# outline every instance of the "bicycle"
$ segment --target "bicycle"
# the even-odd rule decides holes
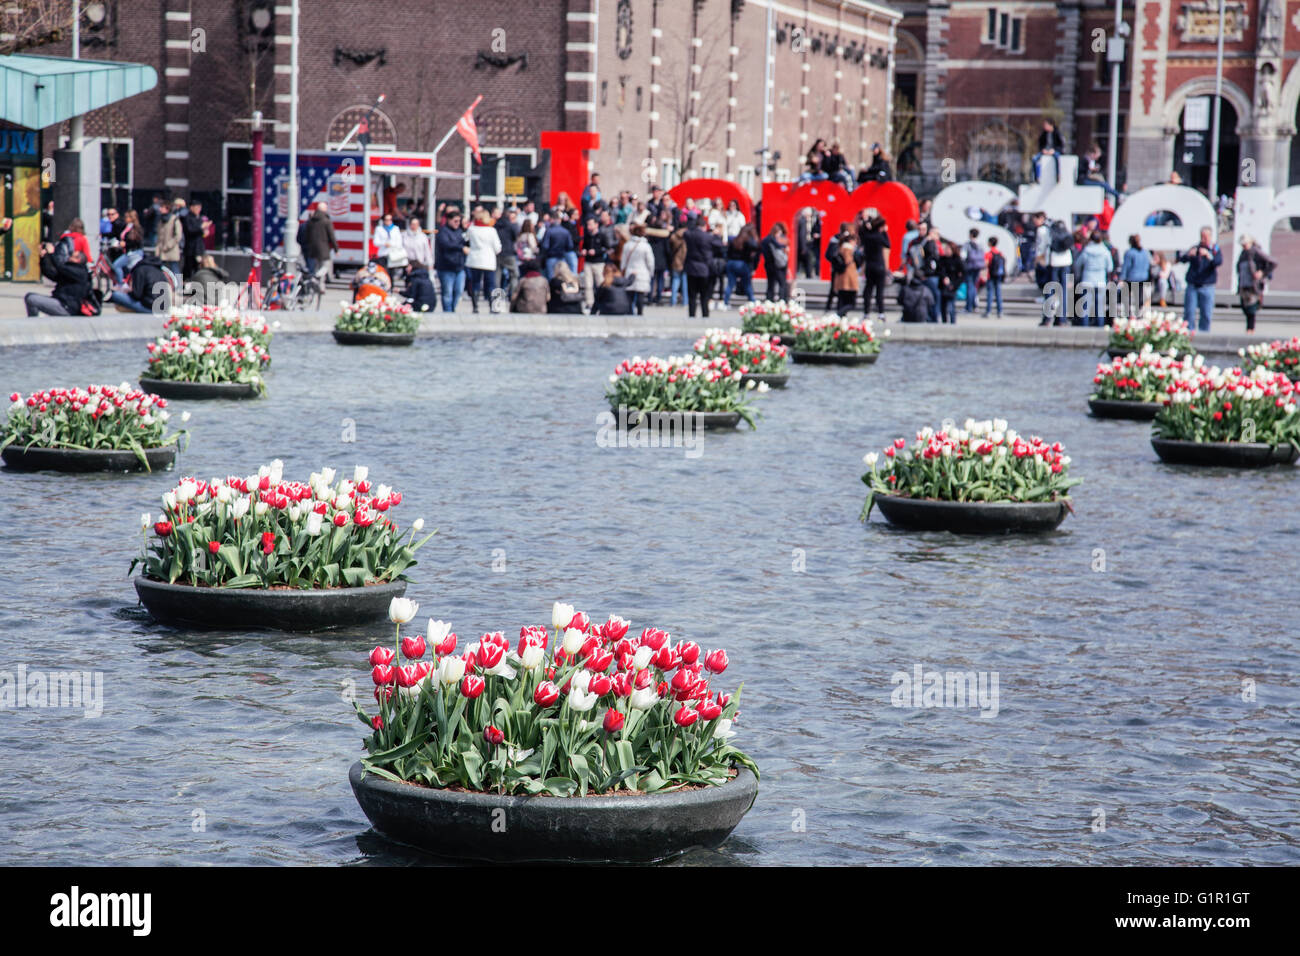
[[[90,269],[91,275],[92,287],[101,294],[101,299],[107,299],[116,287],[118,280],[112,266],[113,260],[108,257],[108,249],[117,249],[121,247],[120,241],[113,239],[101,240],[99,256]]]
[[[304,270],[289,272],[290,267],[298,264],[281,255],[274,253],[256,253],[251,250],[244,250],[253,260],[244,288],[237,302],[238,306],[260,311],[318,309],[323,293],[319,278],[314,274],[303,274]],[[261,280],[259,264],[267,261],[273,262],[270,278],[265,283]]]

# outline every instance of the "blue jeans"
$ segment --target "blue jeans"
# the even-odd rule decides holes
[[[454,312],[461,296],[464,291],[466,278],[464,270],[454,271],[436,270],[441,290],[441,299],[444,312]]]
[[[956,324],[956,298],[955,294],[943,294],[940,308],[941,316],[943,324]]]
[[[492,294],[496,287],[495,281],[496,275],[495,269],[490,270],[474,268],[467,268],[468,277],[467,288],[475,311],[477,311],[479,294],[481,294],[490,310]]]
[[[970,312],[975,312],[977,307],[978,291],[978,280],[982,270],[966,268],[966,298],[965,311]]]
[[[995,300],[996,299],[998,317],[1002,317],[1003,313],[1002,287],[1002,279],[990,278],[986,285],[986,306],[984,316],[989,316]]]
[[[135,312],[142,313],[151,313],[150,309],[121,291],[113,291],[109,299],[114,303],[130,309]]]
[[[1208,332],[1211,327],[1211,321],[1215,300],[1215,287],[1210,285],[1194,286],[1188,285],[1185,292],[1184,319],[1189,327],[1202,332]],[[1200,313],[1199,324],[1193,324],[1198,308]]]
[[[1047,297],[1044,303],[1044,321],[1051,319],[1054,325],[1066,325],[1066,318],[1064,314],[1066,298],[1070,293],[1069,278],[1071,274],[1070,267],[1066,266],[1049,266],[1046,273],[1047,277],[1044,290]],[[1046,287],[1055,284],[1059,287],[1059,298],[1050,294]],[[1048,314],[1049,308],[1055,309],[1058,302],[1062,308],[1062,314]]]
[[[932,299],[929,311],[929,322],[939,322],[939,304],[941,299],[941,295],[939,285],[939,280],[937,276],[932,276],[923,279],[924,284],[929,288],[932,294]]]
[[[1104,295],[1106,290],[1105,281],[1096,282],[1088,281],[1079,283],[1079,290],[1082,294],[1078,296],[1083,324],[1088,326],[1099,327],[1104,326],[1105,304]]]
[[[578,261],[576,252],[566,252],[563,257],[571,272],[572,272],[576,275],[578,271]]]
[[[738,260],[728,260],[726,266],[726,282],[723,299],[724,303],[729,306],[734,289],[739,285],[750,303],[755,301],[752,280],[752,271],[746,262]]]
[[[680,292],[681,299],[681,303],[685,304],[687,300],[687,290],[686,275],[683,269],[682,271],[674,271],[671,273],[670,296],[670,305],[674,306],[678,304],[678,297]]]
[[[545,259],[544,272],[548,280],[553,278],[556,265],[561,261],[561,257],[553,257]]]
[[[119,284],[125,282],[125,273],[136,264],[140,261],[144,254],[143,250],[136,250],[124,254],[112,263],[112,268],[117,278]]]

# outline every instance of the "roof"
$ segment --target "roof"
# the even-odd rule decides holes
[[[92,59],[76,59],[48,56],[0,55],[0,119],[28,129],[42,129],[154,88],[158,82],[157,70],[147,65]]]

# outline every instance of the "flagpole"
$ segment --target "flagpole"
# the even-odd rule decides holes
[[[436,193],[438,174],[437,158],[440,151],[457,129],[459,122],[459,118],[438,143],[433,150],[431,164],[434,183],[434,193],[432,205],[436,212]],[[466,112],[471,112],[481,101],[483,97],[479,95],[471,105]]]

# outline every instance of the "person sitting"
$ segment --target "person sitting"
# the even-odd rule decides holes
[[[415,312],[436,311],[438,304],[437,294],[433,282],[430,277],[427,266],[420,264],[413,264],[408,271],[404,295]]]
[[[353,302],[375,295],[385,299],[392,288],[392,282],[387,270],[372,259],[365,268],[358,269],[352,280],[353,296]]]
[[[927,321],[935,306],[934,296],[931,290],[920,276],[914,273],[910,277],[901,283],[898,300],[902,308],[902,321],[909,323],[922,323]]]
[[[519,313],[546,313],[552,298],[551,285],[540,272],[539,264],[534,260],[525,271],[519,282],[515,295],[511,303],[511,311]]]
[[[1059,164],[1059,157],[1064,151],[1064,141],[1054,121],[1050,119],[1044,119],[1042,131],[1038,139],[1038,152],[1033,161],[1035,180],[1041,182],[1045,162],[1050,160],[1053,170],[1053,181],[1059,180],[1060,169]]]
[[[28,317],[42,314],[63,316],[82,315],[82,302],[91,299],[92,285],[84,254],[78,249],[73,249],[62,262],[56,260],[54,244],[44,243],[39,265],[43,275],[56,283],[51,295],[28,293],[23,297]],[[94,314],[99,314],[98,301],[94,299]]]
[[[167,311],[171,300],[171,283],[160,259],[152,253],[147,253],[127,272],[128,288],[113,291],[110,298],[122,311],[145,313],[154,312],[156,306],[159,313]]]
[[[592,314],[615,315],[627,315],[632,313],[632,303],[628,288],[631,282],[612,262],[606,265],[601,285],[596,291]]]
[[[549,284],[550,297],[547,306],[548,313],[567,314],[583,314],[583,297],[580,283],[578,278],[563,260],[553,263],[553,275]],[[606,271],[611,267],[607,264]]]
[[[199,260],[199,267],[184,288],[187,303],[196,304],[211,304],[216,305],[225,304],[226,298],[224,286],[231,281],[229,274],[219,266],[213,256],[204,254]]]

